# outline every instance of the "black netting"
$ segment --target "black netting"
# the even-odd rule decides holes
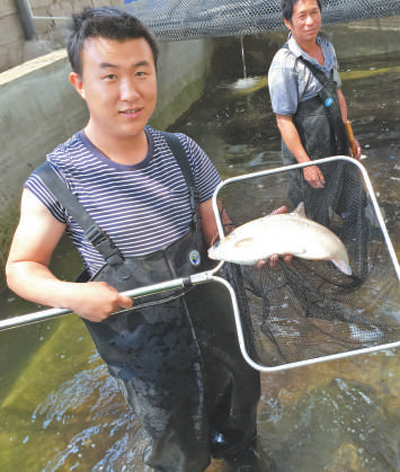
[[[279,0],[125,0],[126,8],[152,29],[161,41],[170,41],[209,37],[218,37],[259,34],[263,32],[282,29],[284,25],[280,11]],[[322,18],[324,24],[342,23],[398,15],[400,14],[400,2],[396,0],[323,0]]]
[[[291,212],[300,200],[304,202],[308,216],[318,220],[341,238],[345,245],[349,256],[352,275],[348,276],[340,271],[329,261],[314,261],[295,258],[289,266],[281,260],[276,268],[224,264],[225,275],[234,288],[240,309],[241,322],[248,354],[254,362],[262,366],[274,366],[389,344],[400,341],[400,295],[397,262],[393,257],[387,235],[366,186],[359,168],[351,162],[339,159],[318,165],[326,179],[325,190],[319,190],[318,198],[307,188],[299,185],[302,169],[287,170],[283,168],[269,174],[250,174],[244,178],[227,180],[218,193],[218,198],[236,227],[267,214],[284,204]]]

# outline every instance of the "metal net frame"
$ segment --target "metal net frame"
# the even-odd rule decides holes
[[[353,273],[349,276],[342,273],[328,260],[314,261],[296,258],[288,266],[282,259],[275,269],[266,264],[263,268],[225,263],[221,271],[231,287],[237,307],[234,311],[242,353],[248,363],[259,371],[270,372],[400,346],[400,267],[366,170],[357,160],[342,156],[334,156],[309,163],[286,166],[227,179],[217,189],[213,198],[213,206],[217,219],[220,238],[224,239],[232,229],[230,225],[224,226],[219,208],[220,204],[235,227],[268,214],[284,204],[291,212],[298,203],[294,198],[302,198],[309,213],[314,211],[313,220],[323,219],[324,210],[329,216],[323,223],[342,240],[346,247]],[[301,173],[303,167],[317,164],[326,177],[328,197],[316,202],[310,194],[293,196],[293,184],[297,185],[294,174]],[[339,181],[344,185],[334,186]],[[335,169],[329,178],[329,171]]]

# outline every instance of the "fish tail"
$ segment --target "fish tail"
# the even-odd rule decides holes
[[[342,259],[332,259],[332,263],[342,272],[346,275],[350,276],[351,274],[352,276],[352,270],[350,266],[347,262]]]

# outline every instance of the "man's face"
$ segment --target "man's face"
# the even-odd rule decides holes
[[[318,5],[317,0],[297,0],[293,8],[293,14],[290,22],[285,19],[285,23],[287,27],[292,33],[296,41],[300,46],[314,41],[320,29],[321,23],[321,13]]]
[[[81,54],[82,68],[82,76],[71,80],[82,97],[86,101],[90,114],[90,121],[91,129],[102,135],[102,139],[107,138],[123,139],[137,136],[142,132],[154,110],[156,104],[157,92],[156,71],[152,51],[145,38],[133,39],[128,39],[122,42],[103,38],[91,38],[86,41]]]

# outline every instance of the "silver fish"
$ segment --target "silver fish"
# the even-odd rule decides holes
[[[303,202],[293,212],[289,213],[268,215],[248,222],[236,228],[228,235],[209,249],[208,254],[211,259],[231,262],[243,265],[252,265],[261,260],[267,259],[274,255],[285,255],[290,254],[304,259],[315,260],[329,260],[346,275],[352,275],[347,251],[341,239],[326,227],[312,220],[305,217]]]

